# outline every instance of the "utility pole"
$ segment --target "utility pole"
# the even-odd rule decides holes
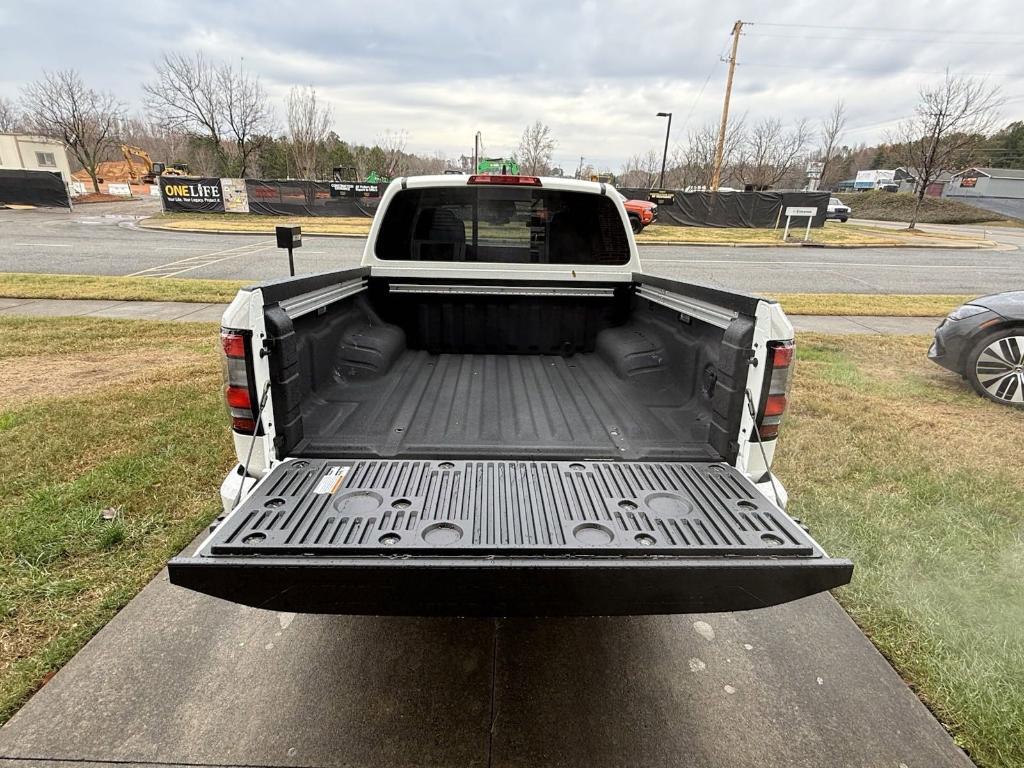
[[[736,62],[739,39],[744,22],[737,20],[734,25],[732,32],[733,37],[730,57],[728,61],[729,66],[722,114],[715,156],[715,160],[711,185],[712,191],[717,191],[720,183],[730,100]]]
[[[482,136],[480,131],[476,131],[474,138],[474,144],[473,167],[471,173],[474,174],[478,173],[480,147]]]
[[[667,158],[667,152],[671,128],[672,116],[672,112],[660,112],[656,114],[659,117],[666,117],[668,118],[661,171],[659,185],[659,189],[664,190],[665,186],[665,174]]]

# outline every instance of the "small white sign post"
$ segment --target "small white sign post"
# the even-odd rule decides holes
[[[792,217],[807,217],[807,222],[804,240],[805,242],[809,241],[810,228],[814,217],[819,213],[817,207],[808,207],[790,206],[785,209],[785,213],[787,221],[784,233],[783,240],[787,241]]]

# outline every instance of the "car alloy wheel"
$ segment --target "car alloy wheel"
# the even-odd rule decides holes
[[[975,378],[983,393],[995,401],[1013,404],[1024,404],[1024,335],[1011,335],[994,339],[981,350],[976,359],[974,366]]]

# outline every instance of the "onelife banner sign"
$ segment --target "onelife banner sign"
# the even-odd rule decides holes
[[[172,212],[225,212],[225,207],[221,179],[217,178],[198,178],[160,177],[160,187],[164,210]]]

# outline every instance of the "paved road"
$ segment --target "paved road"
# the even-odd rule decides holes
[[[551,766],[596,768],[630,766],[734,767],[738,766],[968,768],[971,763],[831,597],[824,595],[761,611],[697,616],[526,620],[439,619],[300,616],[238,607],[170,585],[162,572],[0,731],[0,766],[196,765],[211,766]]]
[[[645,246],[640,251],[648,272],[754,292],[952,293],[981,294],[1022,286],[1024,275],[1024,230],[990,229],[987,235],[1002,242],[1001,250],[760,248]],[[156,232],[136,228],[135,218],[152,211],[154,203],[148,201],[82,206],[71,213],[48,211],[0,211],[0,271],[256,279],[276,277],[287,273],[287,260],[270,237]],[[363,239],[306,236],[303,248],[296,252],[297,269],[308,273],[354,265],[360,261]]]

